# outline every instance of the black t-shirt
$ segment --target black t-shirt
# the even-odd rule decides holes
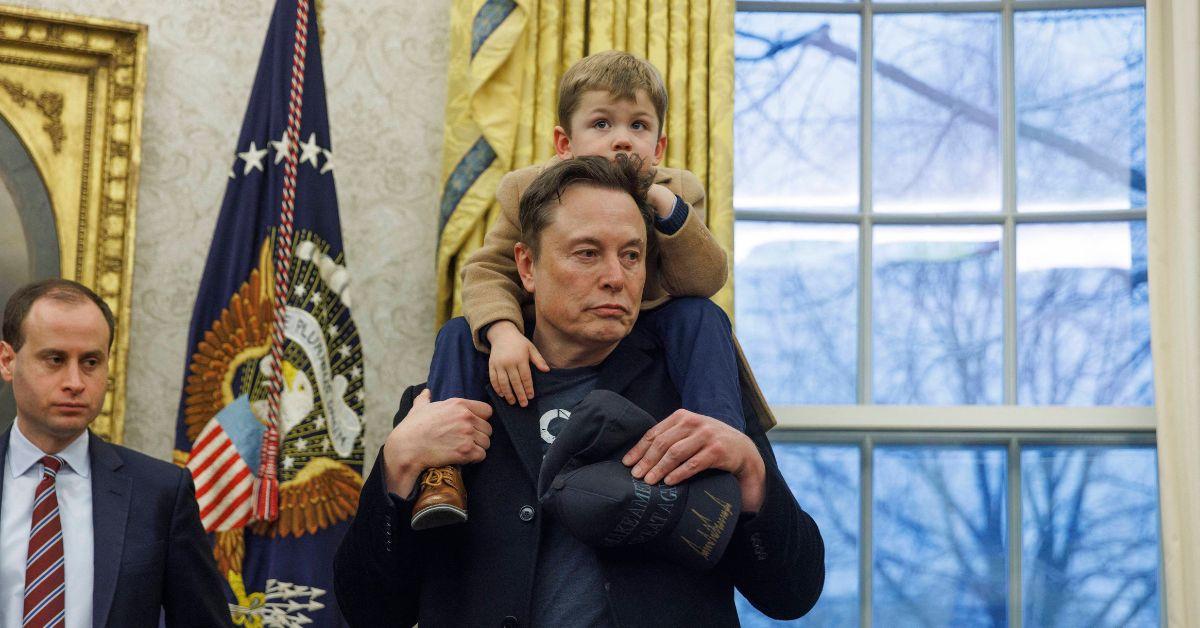
[[[552,518],[544,524],[534,585],[532,626],[575,626],[600,628],[612,625],[605,597],[603,573],[594,550],[574,537]],[[599,373],[599,367],[583,367],[571,369],[559,369],[544,373],[535,370],[533,374],[535,394],[534,403],[538,414],[544,454],[570,418],[570,410],[595,388]]]

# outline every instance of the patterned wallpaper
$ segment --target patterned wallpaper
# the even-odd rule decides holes
[[[423,381],[432,351],[436,213],[448,50],[449,1],[323,0],[321,19],[325,30],[322,43],[339,200],[348,266],[353,274],[355,317],[365,349],[367,398],[366,448],[369,465],[386,433],[404,385]],[[142,141],[143,157],[139,195],[125,442],[131,447],[169,461],[191,312],[274,0],[33,0],[20,5],[149,24],[148,76]]]

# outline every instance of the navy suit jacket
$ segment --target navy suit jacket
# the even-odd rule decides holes
[[[493,408],[491,445],[483,462],[463,467],[470,517],[467,523],[416,532],[410,529],[411,501],[397,506],[386,494],[380,454],[363,487],[356,516],[335,558],[335,589],[341,610],[351,626],[411,626],[418,621],[421,628],[498,625],[527,625],[532,614],[532,590],[544,517],[535,492],[542,454],[536,409],[509,406],[488,389]],[[815,521],[799,507],[786,484],[753,408],[744,403],[747,431],[763,457],[767,473],[765,502],[758,514],[739,522],[719,566],[706,572],[690,570],[638,551],[598,550],[612,625],[624,627],[737,626],[734,587],[762,612],[775,618],[795,618],[810,610],[819,595],[824,582],[824,545]],[[640,323],[602,364],[596,388],[620,393],[660,421],[680,407],[680,397],[670,380],[660,346]],[[405,394],[395,420],[404,419],[419,388],[411,386]]]
[[[93,627],[158,627],[161,615],[167,626],[232,626],[231,617],[224,595],[224,581],[218,574],[211,546],[201,525],[191,475],[187,470],[103,440],[88,431],[91,472],[94,550]],[[10,434],[6,430],[0,438],[0,500],[3,496],[3,479]]]

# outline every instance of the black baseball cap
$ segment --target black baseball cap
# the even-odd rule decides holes
[[[701,571],[716,566],[728,545],[740,514],[741,496],[737,480],[728,472],[708,469],[677,485],[649,484],[634,477],[620,459],[655,422],[649,414],[625,398],[611,391],[597,390],[588,394],[571,412],[570,419],[546,454],[538,481],[543,507],[573,535],[592,546],[609,548],[638,547],[672,561]]]

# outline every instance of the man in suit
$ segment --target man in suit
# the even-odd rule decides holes
[[[631,164],[581,157],[549,167],[526,191],[521,202],[522,236],[515,255],[523,287],[535,296],[532,341],[551,366],[551,372],[534,374],[537,396],[528,407],[510,406],[488,389],[489,403],[462,398],[433,403],[422,393],[388,437],[362,492],[357,515],[335,558],[335,586],[342,611],[354,626],[568,625],[573,626],[684,626],[737,625],[734,587],[763,612],[778,619],[800,617],[814,604],[824,583],[823,543],[814,522],[796,503],[778,469],[760,424],[748,413],[745,434],[715,419],[683,410],[653,333],[635,325],[645,279],[652,215],[643,197],[648,183]],[[631,475],[647,483],[677,484],[706,469],[727,470],[739,483],[742,512],[719,564],[708,570],[689,568],[643,551],[592,547],[574,537],[540,505],[536,485],[545,452],[579,400],[594,389],[616,391],[658,421],[622,458]],[[464,523],[414,532],[408,524],[420,470],[463,463],[470,520]],[[447,326],[438,342],[463,344],[446,333],[471,334],[465,323]],[[476,364],[486,382],[487,357],[480,354]]]
[[[164,620],[167,626],[230,626],[231,620],[209,543],[201,526],[190,475],[183,469],[99,439],[87,429],[102,409],[107,386],[109,356],[115,320],[107,304],[91,290],[73,281],[51,279],[25,285],[10,298],[4,311],[0,357],[0,376],[12,386],[18,412],[13,426],[0,437],[0,625],[7,627],[84,626],[154,627]]]

